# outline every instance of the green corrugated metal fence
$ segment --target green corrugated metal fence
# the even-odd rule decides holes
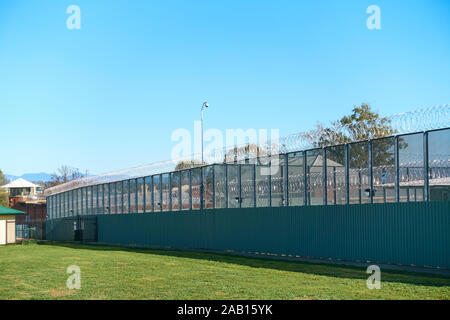
[[[326,258],[356,261],[450,268],[450,202],[421,202],[328,206],[228,209],[221,209],[198,211],[182,211],[145,214],[98,215],[98,242],[118,244],[169,247],[183,249],[196,249],[229,250],[290,255],[315,258]]]
[[[69,217],[47,220],[45,227],[45,239],[53,241],[74,241],[78,240],[76,234],[76,230],[81,230],[82,236],[82,241],[94,242],[97,241],[98,230],[97,229],[97,216],[79,216],[77,217]]]

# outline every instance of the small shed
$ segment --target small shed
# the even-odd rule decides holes
[[[25,214],[24,212],[6,207],[0,206],[0,245],[13,244],[16,242],[16,234],[15,219],[16,215],[20,215]]]

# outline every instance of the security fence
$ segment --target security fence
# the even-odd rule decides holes
[[[241,160],[253,159],[275,154],[295,152],[301,150],[313,149],[317,147],[317,142],[321,140],[320,147],[342,143],[357,142],[362,140],[385,137],[396,134],[400,135],[446,128],[450,128],[450,103],[438,106],[405,112],[385,117],[343,124],[334,122],[329,128],[325,128],[320,125],[315,129],[304,132],[298,132],[287,136],[281,137],[271,133],[271,138],[266,141],[262,133],[257,143],[251,133],[240,134],[235,132],[240,144],[247,134],[248,142],[240,145],[235,142],[222,148],[209,148],[203,153],[192,154],[144,165],[91,176],[87,176],[52,187],[45,190],[45,195],[52,195],[79,188],[93,185],[97,185],[130,179],[150,176],[166,172],[171,172],[182,165],[183,169],[199,167],[203,164],[243,162]],[[337,143],[331,141],[342,141]]]
[[[45,219],[32,219],[30,220],[29,219],[20,222],[16,221],[16,241],[31,240],[41,240],[45,239]]]
[[[45,240],[56,241],[69,241],[92,242],[97,242],[98,231],[97,216],[74,216],[72,217],[67,217],[59,219],[52,219],[45,222]]]
[[[164,212],[149,214],[98,215],[98,242],[119,245],[160,248],[170,248],[180,250],[209,250],[283,257],[300,257],[308,259],[317,259],[354,261],[372,264],[388,263],[390,264],[450,269],[450,201],[411,202],[318,206],[301,206],[231,209],[218,209]]]
[[[276,207],[331,205],[450,200],[450,128],[385,137],[371,140],[299,151],[253,157],[236,157],[230,161],[122,180],[85,186],[50,195],[47,199],[47,211],[50,219],[86,215],[140,213],[227,208]]]

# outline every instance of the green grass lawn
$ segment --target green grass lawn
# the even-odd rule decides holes
[[[120,248],[116,247],[53,243],[55,244],[33,244],[13,245],[0,247],[0,299],[450,299],[450,278],[436,275],[407,273],[396,271],[381,270],[381,290],[370,290],[365,286],[368,275],[363,268],[235,256],[208,253]],[[81,290],[67,290],[66,283],[68,276],[65,271],[69,265],[78,265],[81,269]]]

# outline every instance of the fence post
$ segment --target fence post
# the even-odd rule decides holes
[[[284,154],[285,173],[285,177],[284,194],[285,199],[284,204],[284,206],[289,206],[289,192],[288,187],[289,189],[289,184],[288,177],[289,179],[288,162],[288,153]]]
[[[373,196],[374,192],[373,187],[373,147],[372,140],[369,140],[368,143],[368,150],[369,178],[369,191],[370,203],[373,203]]]
[[[336,183],[337,185],[336,174],[336,166],[333,166],[333,202],[336,206],[337,202],[337,187]]]
[[[114,214],[117,214],[118,212],[118,202],[117,187],[117,183],[115,182],[113,182],[111,186],[113,189],[111,190],[115,191],[113,193],[113,197],[112,201],[114,204]]]
[[[152,174],[151,179],[151,195],[150,193],[151,199],[151,211],[154,212],[154,178]]]
[[[192,210],[192,168],[190,168],[189,171],[189,210]]]
[[[143,180],[143,187],[142,185],[143,189],[143,213],[146,213],[146,201],[147,185],[147,178],[149,177],[144,177]]]
[[[395,193],[395,202],[400,202],[400,188],[399,183],[400,179],[399,168],[399,138],[397,134],[394,138],[394,148],[395,168],[395,189],[394,187]]]
[[[48,198],[50,206],[49,215],[50,219],[53,219],[54,217],[54,196],[49,196]]]
[[[158,211],[162,212],[163,210],[163,199],[162,180],[163,176],[161,173],[159,176],[159,183],[160,187],[159,192],[159,204],[160,210]]]
[[[78,188],[74,190],[74,209],[75,207],[74,215],[78,214],[79,212],[79,196],[80,198],[79,192],[79,188]]]
[[[203,204],[204,198],[204,182],[203,167],[200,167],[200,200],[200,210],[203,210],[204,208],[204,202]]]
[[[429,161],[428,140],[428,132],[424,132],[423,137],[423,144],[424,164],[424,191],[423,198],[424,196],[424,201],[429,201],[430,199],[429,180],[430,176],[429,171]]]
[[[227,208],[229,207],[228,202],[228,164],[226,163],[224,163],[224,174],[225,180],[224,184],[225,192],[225,208]]]
[[[135,213],[139,213],[139,207],[138,196],[139,184],[138,186],[140,178],[136,178],[135,181]]]
[[[84,190],[84,209],[82,213],[83,215],[87,215],[88,214],[89,206],[89,191],[88,193],[89,187],[85,187],[83,188]]]
[[[345,190],[346,204],[350,204],[350,184],[349,165],[349,144],[345,144],[344,148],[344,152],[345,172]]]
[[[79,209],[78,210],[78,206],[79,198],[78,200],[79,195],[78,193],[78,189],[76,189],[73,191],[74,205],[74,215],[76,215],[77,214]]]
[[[131,202],[132,204],[131,195],[131,183],[132,179],[131,179],[129,180],[128,181],[128,207],[127,212],[128,214],[131,213]]]
[[[253,164],[253,207],[256,207],[256,164]]]
[[[120,213],[123,213],[124,212],[123,208],[124,200],[124,194],[123,185],[123,181],[120,181]],[[117,190],[116,191],[117,193]]]
[[[268,180],[268,206],[271,207],[272,207],[272,202],[271,197],[272,191],[271,180],[272,172],[271,168],[272,164],[272,155],[270,155],[268,163],[268,173],[269,171]]]
[[[97,185],[97,195],[96,204],[97,214],[98,214],[100,210],[99,207],[99,196],[100,192],[99,189],[100,185]]]
[[[178,189],[179,193],[178,196],[179,204],[178,202],[179,211],[183,210],[182,209],[182,175],[183,177],[182,172],[183,171],[179,171],[178,173],[179,175],[178,179],[179,179],[178,185]]]
[[[215,165],[213,165],[211,166],[212,174],[212,200],[211,198],[212,202],[212,209],[215,209]]]
[[[102,210],[103,214],[107,213],[105,211],[105,188],[106,184],[103,184],[102,187]]]
[[[410,198],[409,191],[410,189],[408,185],[410,184],[408,183],[407,182],[406,193],[406,201],[409,202],[410,202]],[[409,182],[409,167],[406,167],[406,181]]]
[[[94,208],[94,186],[90,186],[90,190],[91,196],[90,195],[91,200],[90,198],[91,207],[89,213],[89,214],[93,214]]]
[[[361,166],[358,170],[358,190],[359,204],[363,203],[362,202],[362,168]]]
[[[111,194],[111,183],[107,184],[108,186],[108,210],[107,210],[108,212],[106,213],[110,214],[111,212],[111,198],[110,200]],[[78,209],[79,211],[79,208]]]
[[[307,206],[308,204],[307,197],[308,199],[308,191],[307,186],[308,188],[307,181],[307,152],[305,151],[303,151],[303,171],[304,173],[303,177],[304,191],[304,205]]]
[[[71,193],[71,201],[72,215],[74,211],[74,206],[75,202],[74,199],[74,195],[76,190],[72,190]]]
[[[52,217],[52,200],[51,196],[47,196],[46,198],[47,208],[47,213],[48,219],[51,219]],[[17,227],[16,228],[18,231]]]
[[[239,202],[239,208],[243,207],[242,206],[242,191],[241,174],[241,169],[242,165],[241,164],[237,164],[238,168],[238,186],[239,194],[238,192]]]
[[[168,180],[168,211],[172,211],[173,210],[172,205],[172,178],[174,174],[173,172],[168,174],[169,179]]]
[[[327,205],[327,162],[326,147],[322,148],[322,157],[323,163],[322,167],[323,173],[323,205]]]

